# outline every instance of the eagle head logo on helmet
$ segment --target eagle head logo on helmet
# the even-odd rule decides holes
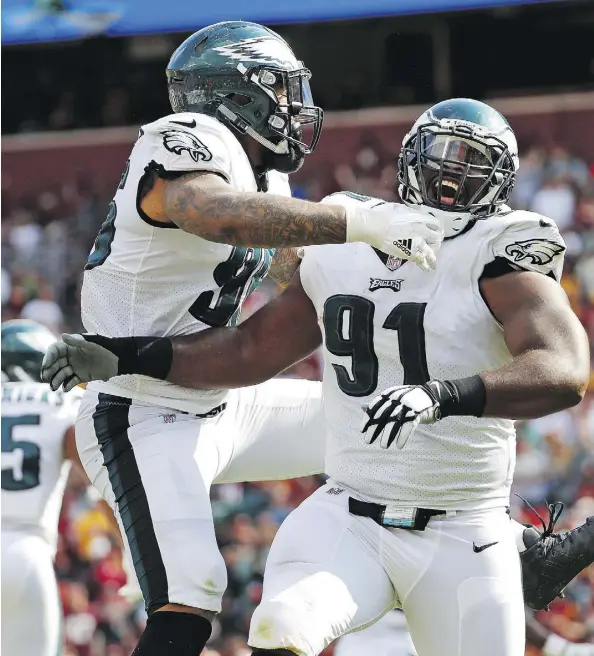
[[[212,153],[194,134],[187,132],[175,130],[168,130],[162,133],[164,146],[168,151],[180,156],[183,152],[187,152],[194,162],[209,162],[212,158]]]
[[[514,262],[519,262],[523,260],[527,260],[534,265],[541,265],[549,263],[558,255],[566,249],[556,242],[544,239],[532,239],[525,240],[508,245],[505,250],[506,254],[513,258]]]

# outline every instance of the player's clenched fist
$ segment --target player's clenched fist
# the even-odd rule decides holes
[[[436,383],[431,383],[421,386],[400,386],[387,389],[372,401],[365,411],[367,416],[362,425],[362,430],[367,444],[372,444],[380,437],[380,447],[389,448],[395,440],[398,449],[403,448],[414,431],[420,423],[433,423],[440,419],[439,401],[432,386]]]
[[[345,207],[346,213],[348,242],[366,242],[384,253],[402,259],[414,261],[423,271],[435,269],[436,258],[435,253],[443,239],[443,231],[440,222],[431,216],[397,203],[387,203],[378,199],[364,197],[360,200],[346,191],[326,197],[322,202]]]
[[[96,343],[89,341],[81,334],[64,334],[61,339],[50,346],[42,362],[41,375],[42,380],[50,384],[52,390],[57,391],[61,385],[66,393],[77,385],[95,380],[107,380],[112,377],[118,375],[118,356],[108,349]]]
[[[398,449],[403,448],[419,424],[432,424],[451,415],[482,416],[485,406],[485,386],[480,376],[476,375],[468,378],[446,381],[434,380],[421,385],[405,385],[389,388],[373,399],[365,409],[367,417],[363,420],[361,430],[364,434],[366,443],[371,444],[380,438],[380,447],[388,448],[395,442]]]
[[[172,347],[169,338],[147,337],[112,338],[94,334],[63,334],[61,339],[50,346],[42,362],[41,379],[49,384],[55,392],[61,385],[66,392],[79,384],[96,380],[105,381],[116,376],[136,374],[144,375],[164,380],[168,374],[172,358]]]

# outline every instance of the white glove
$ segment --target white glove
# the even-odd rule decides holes
[[[594,644],[584,644],[572,643],[557,635],[551,634],[548,638],[542,652],[543,656],[594,656]]]
[[[388,203],[375,199],[358,200],[346,193],[337,193],[323,199],[322,203],[339,205],[345,208],[347,225],[346,242],[366,242],[380,251],[394,257],[414,261],[424,272],[435,268],[436,261],[435,252],[443,240],[443,233],[440,222],[433,217],[398,203]]]
[[[435,392],[431,387],[436,382],[432,382],[421,386],[400,386],[389,388],[373,399],[365,409],[367,416],[361,424],[361,431],[367,444],[372,444],[380,436],[380,447],[388,449],[395,440],[397,449],[402,449],[420,423],[430,424],[434,423],[440,419],[439,402]]]

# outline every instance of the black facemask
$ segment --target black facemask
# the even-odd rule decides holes
[[[288,141],[288,153],[279,154],[275,153],[267,148],[263,148],[262,167],[265,170],[276,170],[283,173],[293,173],[300,169],[304,162],[305,152],[295,142]],[[292,124],[289,135],[298,141],[302,140],[302,131],[300,125],[296,122]]]

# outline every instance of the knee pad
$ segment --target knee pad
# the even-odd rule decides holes
[[[280,650],[276,649],[269,650],[254,649],[252,652],[252,656],[295,656],[295,652],[283,649]]]
[[[278,601],[264,601],[255,610],[251,620],[248,644],[253,650],[253,654],[277,654],[281,656],[288,654],[295,654],[299,656],[309,656],[316,653],[315,648],[306,637],[308,627],[304,626],[300,613],[293,607]]]

